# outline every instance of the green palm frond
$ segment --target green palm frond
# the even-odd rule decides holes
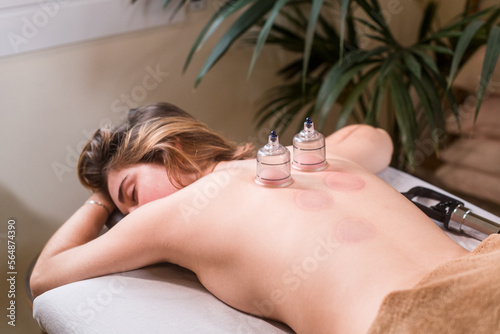
[[[286,5],[289,0],[278,0],[274,5],[270,14],[264,25],[260,31],[259,37],[258,37],[254,51],[249,69],[249,76],[252,71],[259,55],[262,49],[265,44],[275,20],[282,8]]]
[[[381,117],[393,117],[394,128],[388,130],[393,134],[396,147],[400,144],[411,167],[417,138],[427,127],[434,141],[435,149],[439,150],[437,130],[443,130],[446,110],[451,109],[458,123],[458,105],[452,88],[454,80],[467,60],[481,47],[486,46],[480,85],[477,92],[476,117],[500,54],[500,4],[474,12],[468,7],[449,23],[439,26],[437,18],[438,0],[429,1],[423,11],[422,20],[417,28],[415,42],[409,46],[402,46],[396,39],[384,16],[378,0],[223,0],[219,8],[202,30],[187,57],[184,70],[188,67],[196,51],[205,44],[230,16],[239,15],[217,42],[200,70],[195,82],[196,86],[236,41],[242,38],[255,44],[248,72],[252,72],[265,45],[277,45],[296,57],[279,69],[278,73],[284,80],[283,84],[269,91],[256,115],[258,127],[272,121],[279,128],[288,127],[292,118],[308,113],[321,127],[333,110],[338,110],[337,127],[341,127],[352,121],[378,125]],[[388,103],[391,112],[381,113],[384,101]],[[369,43],[358,43],[361,38]],[[331,12],[338,16],[332,19]],[[251,29],[257,32],[248,33]]]
[[[491,79],[494,70],[498,61],[499,56],[500,52],[500,27],[494,25],[491,29],[487,43],[487,46],[485,54],[481,76],[480,85],[477,94],[477,101],[476,108],[475,119],[476,121],[480,107],[485,95],[487,87]]]
[[[170,17],[170,19],[173,19],[187,2],[189,1],[187,0],[179,0],[176,7]],[[163,4],[162,5],[163,9],[167,8],[170,3],[171,5],[172,1],[170,0],[163,0]],[[137,2],[137,0],[131,0],[132,5],[133,4]]]
[[[200,33],[198,37],[194,43],[187,57],[183,70],[185,73],[196,51],[200,49],[206,41],[219,27],[224,21],[226,19],[240,10],[240,9],[253,2],[255,0],[235,0],[231,1],[226,1],[211,18]]]

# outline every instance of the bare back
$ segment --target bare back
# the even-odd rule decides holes
[[[171,252],[165,259],[193,270],[207,289],[229,305],[253,314],[282,321],[288,324],[299,333],[366,332],[385,296],[392,291],[412,287],[425,274],[441,263],[467,252],[452,241],[431,221],[412,204],[382,180],[352,162],[339,159],[330,159],[328,168],[322,172],[308,173],[293,171],[293,184],[285,188],[267,188],[254,184],[255,161],[235,162],[171,196],[173,211],[170,215],[175,222],[167,228],[177,231],[175,238],[179,252]]]
[[[236,308],[256,315],[283,321],[299,334],[346,333],[365,333],[373,321],[384,298],[393,291],[412,287],[427,273],[442,263],[468,253],[445,235],[439,228],[408,200],[374,174],[387,166],[392,150],[390,139],[385,132],[366,126],[351,126],[338,131],[327,138],[327,158],[329,167],[322,172],[306,173],[292,170],[293,183],[285,188],[265,188],[254,183],[256,160],[239,161],[219,164],[215,171],[173,194],[142,205],[106,234],[96,237],[104,222],[104,210],[87,206],[81,207],[50,240],[41,255],[31,278],[32,291],[37,295],[52,288],[82,279],[128,270],[163,261],[172,262],[194,271],[206,288],[223,301]],[[87,218],[89,214],[100,215],[100,221]]]

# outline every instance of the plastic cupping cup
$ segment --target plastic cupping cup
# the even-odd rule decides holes
[[[289,150],[279,143],[279,139],[275,131],[271,131],[268,141],[268,143],[258,150],[257,157],[257,168],[255,181],[258,185],[273,187],[285,187],[293,182],[291,175],[291,155]]]
[[[325,139],[322,134],[314,129],[314,125],[309,116],[304,123],[304,129],[294,136],[293,141],[293,168],[304,171],[319,171],[325,169],[327,166],[325,144]]]

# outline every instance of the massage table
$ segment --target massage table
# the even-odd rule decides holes
[[[225,304],[212,295],[202,286],[193,273],[183,268],[169,264],[159,264],[132,271],[94,278],[65,285],[46,292],[36,298],[33,303],[33,315],[42,330],[50,334],[107,334],[118,333],[122,334],[151,333],[241,334],[262,333],[277,334],[294,333],[287,326],[243,313]],[[439,191],[453,197],[457,197],[406,173],[389,167],[377,175],[400,192],[405,192],[416,186],[421,186]],[[451,238],[468,250],[474,249],[481,241],[463,235],[459,235],[445,231]],[[499,218],[463,200],[468,208],[490,220],[500,222]],[[444,229],[440,222],[435,223]]]

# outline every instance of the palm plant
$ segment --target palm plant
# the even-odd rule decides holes
[[[425,8],[415,43],[409,46],[402,46],[396,39],[381,11],[380,2],[376,0],[224,0],[201,32],[186,60],[185,71],[195,53],[206,42],[228,17],[241,13],[217,43],[207,58],[195,82],[197,86],[206,73],[220,60],[233,43],[251,29],[258,32],[249,38],[255,43],[254,55],[248,69],[250,74],[264,45],[268,44],[277,45],[299,56],[279,70],[284,79],[284,84],[268,92],[267,101],[257,113],[259,126],[280,111],[277,127],[286,128],[295,116],[305,114],[311,116],[321,128],[336,103],[341,106],[337,119],[337,128],[343,127],[350,120],[378,125],[381,115],[392,118],[390,133],[394,136],[396,146],[403,151],[409,166],[413,166],[413,158],[420,133],[426,128],[433,140],[436,151],[439,145],[438,135],[444,128],[445,110],[451,109],[459,123],[457,102],[451,86],[458,72],[467,60],[482,46],[486,44],[486,51],[477,95],[476,118],[500,53],[500,6],[495,6],[479,11],[474,9],[481,0],[468,0],[461,14],[451,22],[441,27],[436,27],[437,1],[429,1]],[[389,113],[381,113],[383,100],[391,107]],[[331,16],[325,13],[335,12],[339,23],[335,25]],[[370,31],[360,35],[359,30]]]

